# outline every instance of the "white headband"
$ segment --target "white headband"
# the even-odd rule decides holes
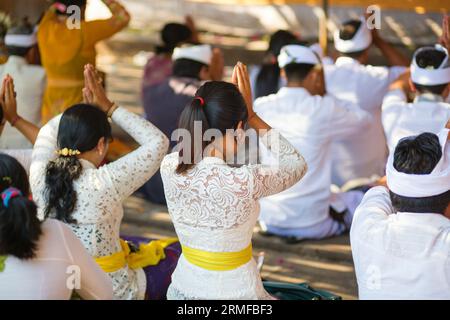
[[[31,34],[26,35],[24,34],[7,34],[4,39],[4,42],[6,46],[24,47],[25,48],[31,47],[37,44],[37,39],[35,31]]]
[[[334,44],[337,51],[344,53],[348,53],[360,51],[367,49],[371,45],[372,41],[372,36],[370,31],[367,27],[365,18],[361,16],[361,24],[353,38],[348,40],[344,40],[340,38],[340,33],[339,29],[334,31]]]
[[[412,61],[411,68],[411,78],[412,82],[417,84],[424,85],[439,85],[443,84],[450,83],[450,66],[448,62],[449,58],[447,49],[442,46],[437,44],[433,47],[426,47],[420,48],[415,52]],[[418,66],[416,59],[418,53],[428,50],[435,50],[445,52],[446,56],[440,66],[436,69],[425,69]]]
[[[392,153],[389,157],[386,170],[387,184],[390,190],[395,194],[406,197],[429,197],[439,195],[450,190],[450,145],[447,141],[450,130],[448,129],[443,129],[438,135],[440,143],[442,147],[442,157],[432,172],[428,175],[410,174],[399,172],[394,168],[393,163],[394,156]]]
[[[284,68],[287,65],[293,63],[311,64],[314,65],[321,63],[320,58],[318,56],[311,48],[299,45],[287,45],[282,48],[278,57],[278,63],[280,68]]]
[[[172,60],[185,59],[193,60],[202,63],[206,65],[210,65],[212,57],[212,49],[210,45],[196,45],[192,46],[188,46],[180,47],[175,48],[172,56]]]

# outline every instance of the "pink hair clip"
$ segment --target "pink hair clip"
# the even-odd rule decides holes
[[[55,2],[53,5],[58,11],[62,13],[66,13],[67,9],[67,6],[62,3],[58,2]]]
[[[203,98],[199,96],[197,96],[193,98],[195,99],[193,100],[199,100],[202,107],[204,106],[205,102]]]

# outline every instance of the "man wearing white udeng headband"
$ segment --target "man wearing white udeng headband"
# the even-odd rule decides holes
[[[443,101],[450,93],[450,66],[449,55],[447,49],[439,45],[419,48],[416,52],[413,57],[411,65],[411,74],[407,73],[402,75],[394,82],[390,85],[390,90],[383,100],[382,111],[382,121],[389,148],[390,153],[392,153],[399,140],[404,137],[419,134],[423,132],[428,132],[437,133],[444,127],[446,122],[450,117],[450,104]],[[407,95],[412,89],[417,93],[416,97],[412,103],[408,103],[407,99]]]
[[[386,143],[381,122],[381,104],[391,82],[404,72],[409,63],[409,59],[402,54],[387,42],[383,40],[376,29],[369,30],[364,16],[357,20],[351,20],[344,23],[334,34],[334,45],[340,55],[334,65],[325,65],[325,71],[328,93],[342,100],[353,102],[371,114],[373,119],[369,127],[360,130],[355,134],[339,141],[334,145],[332,175],[333,183],[341,186],[349,181],[362,178],[369,179],[374,175],[380,176],[384,175],[384,167],[387,157]],[[391,67],[368,65],[369,50],[374,46],[378,47]]]
[[[387,188],[380,186],[369,190],[355,213],[350,233],[350,237],[360,299],[450,299],[450,130],[446,129],[441,131],[438,135],[431,133],[423,133],[417,136],[403,138],[398,144],[394,153],[389,156],[387,168]]]
[[[0,66],[0,80],[3,80],[8,73],[14,80],[14,84],[17,95],[17,111],[26,120],[35,125],[40,125],[42,103],[46,82],[46,74],[44,69],[40,66],[30,64],[34,56],[37,49],[37,45],[36,31],[32,26],[24,25],[10,28],[5,38],[5,43],[9,53],[9,57],[6,63]],[[32,148],[32,144],[11,124],[7,124],[0,140],[0,148],[5,149],[25,149]]]
[[[288,45],[282,48],[278,60],[282,75],[288,83],[275,94],[259,98],[254,103],[255,112],[275,129],[279,130],[294,147],[301,152],[308,164],[308,171],[301,181],[283,192],[260,200],[261,213],[260,222],[262,229],[268,234],[276,235],[291,243],[304,239],[319,239],[341,234],[349,229],[354,210],[362,198],[362,192],[358,191],[335,194],[330,192],[332,151],[330,145],[337,139],[348,137],[362,129],[367,127],[372,119],[369,113],[348,102],[338,100],[327,94],[327,86],[323,79],[323,66],[319,57],[308,47],[297,45]],[[264,147],[261,147],[261,160],[271,162],[270,152],[264,152]]]

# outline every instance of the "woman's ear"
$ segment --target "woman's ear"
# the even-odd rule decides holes
[[[108,146],[105,138],[103,137],[99,139],[98,143],[96,148],[98,153],[100,156],[104,156],[107,152],[107,148]]]

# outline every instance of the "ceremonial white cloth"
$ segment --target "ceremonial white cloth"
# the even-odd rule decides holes
[[[278,63],[280,68],[284,68],[287,65],[292,63],[301,64],[310,64],[315,65],[321,63],[320,59],[317,53],[314,52],[311,48],[299,45],[287,45],[282,48],[278,57]]]
[[[331,97],[312,96],[303,88],[283,88],[276,94],[255,100],[255,110],[262,119],[285,136],[305,158],[308,165],[308,172],[302,180],[286,191],[261,200],[261,221],[270,226],[293,229],[312,226],[324,221],[329,217],[329,210],[331,202],[331,173],[332,153],[331,144],[333,140],[352,135],[366,127],[372,119],[369,113],[348,102],[343,102]],[[262,149],[262,163],[270,163],[272,159],[270,155]]]
[[[412,103],[408,103],[406,95],[401,89],[389,91],[383,100],[382,111],[382,122],[389,149],[389,153],[393,153],[398,142],[402,138],[419,134],[425,132],[437,133],[444,128],[450,116],[450,103],[445,103],[441,96],[429,94],[419,95]]]
[[[449,58],[447,49],[438,44],[433,47],[424,47],[417,50],[414,55],[412,61],[411,68],[411,78],[412,82],[417,84],[430,86],[450,83],[450,71]],[[438,68],[434,69],[422,68],[418,66],[416,58],[417,54],[423,51],[433,49],[438,50],[446,53],[446,57]]]
[[[406,197],[428,197],[442,194],[450,190],[450,145],[447,141],[450,129],[445,129],[440,131],[438,135],[442,150],[442,157],[434,169],[430,174],[424,175],[408,174],[400,172],[395,169],[393,164],[394,160],[394,152],[389,157],[386,170],[387,182],[389,189],[395,194]]]
[[[441,214],[423,213],[395,212],[391,203],[388,190],[383,187],[376,187],[368,191],[355,213],[350,233],[351,246],[356,275],[358,284],[359,298],[364,300],[371,299],[450,299],[450,220]]]
[[[337,51],[344,53],[357,52],[366,49],[371,45],[372,41],[372,36],[370,31],[367,27],[365,18],[361,16],[361,24],[357,31],[352,39],[346,40],[341,39],[339,35],[339,29],[335,30],[334,35],[334,44]]]
[[[341,186],[350,180],[362,178],[370,178],[374,175],[384,176],[384,170],[387,158],[386,140],[381,121],[381,107],[384,95],[388,92],[389,84],[407,69],[403,67],[385,67],[360,64],[357,60],[347,57],[339,57],[334,65],[324,65],[327,92],[341,100],[357,104],[361,108],[367,111],[372,115],[373,119],[369,126],[335,143],[333,153],[332,180],[334,184]]]
[[[203,64],[208,65],[211,63],[212,55],[212,49],[210,45],[196,45],[194,46],[187,46],[179,47],[175,48],[172,56],[172,60],[184,59],[188,59],[203,63]]]

